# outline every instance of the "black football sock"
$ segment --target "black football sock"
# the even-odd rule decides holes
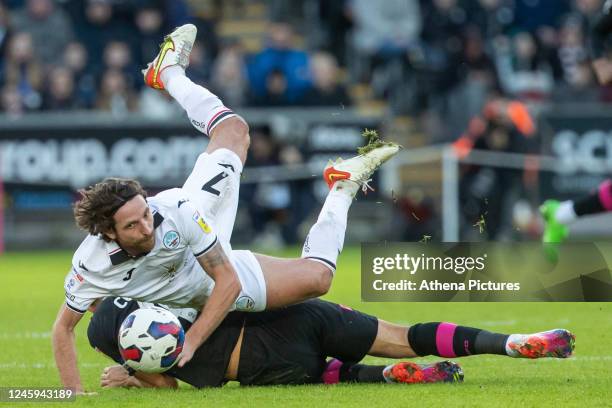
[[[383,370],[387,367],[383,365],[381,366],[357,364],[352,365],[348,364],[344,364],[340,369],[339,382],[375,383],[386,382],[383,376]]]
[[[595,214],[607,211],[608,203],[612,197],[612,184],[608,179],[599,186],[598,191],[583,198],[574,201],[573,208],[577,216],[581,216],[591,214]]]
[[[411,326],[408,331],[408,340],[411,347],[417,355],[421,356],[432,355],[443,357],[456,357],[480,354],[492,354],[507,355],[505,346],[509,335],[491,332],[475,328],[456,325],[452,323],[442,322],[432,322],[430,323],[422,323]]]

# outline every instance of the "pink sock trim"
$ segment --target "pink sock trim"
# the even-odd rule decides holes
[[[456,357],[456,354],[454,353],[453,344],[454,333],[456,329],[457,325],[450,323],[443,322],[439,324],[436,334],[436,344],[437,350],[439,355],[443,357]]]
[[[326,369],[322,375],[323,382],[326,384],[337,384],[339,381],[340,369],[343,364],[340,360],[332,359],[327,365]]]
[[[612,180],[606,180],[601,183],[598,190],[598,194],[600,202],[604,208],[604,209],[608,211],[612,211]]]

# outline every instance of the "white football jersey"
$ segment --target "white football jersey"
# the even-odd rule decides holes
[[[201,308],[212,291],[215,282],[205,272],[195,258],[203,255],[217,243],[216,235],[193,204],[186,199],[183,189],[176,188],[164,191],[153,197],[147,199],[154,218],[155,247],[147,254],[138,258],[132,257],[115,242],[107,242],[98,236],[88,235],[75,252],[72,262],[72,268],[65,280],[65,294],[68,307],[76,312],[84,313],[95,299],[107,296],[118,296],[131,298],[140,301],[162,303],[171,307],[192,307]]]

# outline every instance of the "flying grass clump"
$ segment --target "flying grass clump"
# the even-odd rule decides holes
[[[358,148],[357,151],[359,155],[363,155],[367,153],[376,148],[387,145],[393,146],[396,143],[383,141],[378,134],[376,130],[366,128],[362,133],[362,137],[367,138],[367,144],[363,146]]]

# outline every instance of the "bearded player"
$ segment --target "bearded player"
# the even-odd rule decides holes
[[[211,138],[206,151],[199,156],[192,172],[182,187],[164,191],[150,199],[136,180],[110,178],[81,191],[82,197],[75,205],[75,217],[78,225],[89,233],[75,253],[64,285],[66,297],[53,328],[53,349],[62,384],[79,392],[83,391],[77,364],[74,329],[94,300],[108,296],[124,296],[143,301],[163,303],[173,307],[192,307],[202,311],[188,331],[178,367],[185,365],[216,328],[230,310],[256,311],[288,305],[327,293],[336,267],[336,260],[343,246],[348,210],[357,191],[365,185],[375,170],[398,151],[398,145],[382,144],[357,157],[328,166],[323,175],[331,188],[317,221],[310,230],[300,259],[281,259],[254,254],[249,251],[234,251],[229,243],[237,209],[240,176],[249,144],[248,125],[208,90],[190,81],[184,73],[196,34],[195,26],[189,24],[178,28],[165,38],[159,54],[143,73],[147,86],[169,92],[186,111],[193,125]]]

